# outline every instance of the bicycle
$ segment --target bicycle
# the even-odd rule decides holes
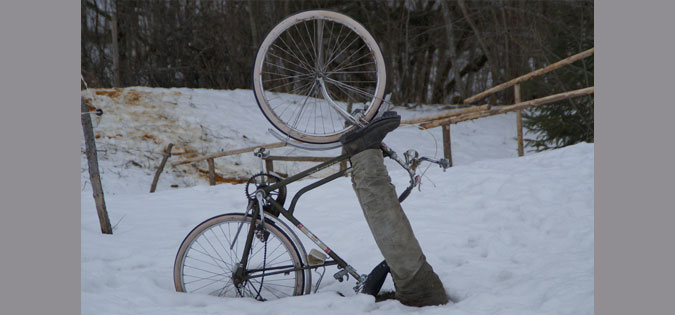
[[[270,153],[263,149],[254,152],[261,162],[261,172],[251,177],[245,186],[248,203],[245,213],[227,213],[210,218],[199,224],[186,236],[177,253],[174,266],[174,284],[178,292],[201,292],[218,296],[247,297],[265,300],[312,293],[311,269],[324,268],[316,284],[315,293],[325,273],[325,267],[336,265],[339,271],[333,277],[340,282],[350,275],[356,280],[355,291],[376,295],[386,275],[386,263],[379,264],[369,275],[359,273],[296,218],[293,213],[300,197],[308,191],[348,174],[353,170],[350,166],[300,189],[293,197],[288,208],[284,207],[288,185],[350,158],[350,154],[343,154],[285,179],[264,171],[263,159]],[[291,145],[312,150],[338,147],[340,136],[355,128],[363,126],[376,117],[383,100],[386,71],[380,50],[372,36],[356,21],[337,12],[313,9],[287,17],[270,31],[259,48],[254,66],[254,92],[260,109],[281,135],[270,129],[271,133]],[[405,169],[410,177],[410,185],[398,196],[401,203],[422,180],[415,172],[422,161],[438,164],[444,170],[450,166],[447,159],[436,160],[421,156],[414,150],[405,151],[403,160],[383,142],[381,148],[383,155],[392,159]],[[284,222],[283,217],[311,240],[323,251],[312,249],[308,255],[302,243],[293,230]],[[298,43],[304,43],[310,52],[302,52]],[[357,106],[351,112],[347,110],[349,103]],[[358,54],[365,46],[369,51],[362,55]],[[360,40],[362,45],[352,47],[352,43]],[[290,116],[284,113],[294,107]],[[338,32],[338,36],[332,37],[333,30]],[[313,118],[314,128],[308,127]],[[297,50],[289,50],[292,43]],[[317,129],[317,122],[321,122],[321,129]],[[359,63],[364,59],[368,59],[368,63]],[[362,78],[372,80],[350,80]],[[284,59],[282,54],[292,60]]]

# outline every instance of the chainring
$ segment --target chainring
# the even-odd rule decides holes
[[[281,181],[282,179],[275,175],[267,173],[260,173],[250,177],[245,186],[245,194],[249,200],[256,200],[255,193],[258,189],[269,186]],[[284,185],[268,193],[274,201],[283,206],[286,196],[287,191]],[[266,201],[263,206],[263,210],[273,215],[278,217],[279,211]]]

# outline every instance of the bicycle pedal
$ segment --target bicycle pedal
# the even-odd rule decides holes
[[[346,275],[348,281],[349,277],[349,274],[347,270],[343,269],[334,274],[334,278],[339,282],[343,282]]]
[[[322,265],[325,261],[327,259],[327,255],[322,252],[318,250],[313,248],[307,256],[308,264],[311,266]]]

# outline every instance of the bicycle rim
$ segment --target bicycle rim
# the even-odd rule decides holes
[[[366,122],[373,118],[382,102],[386,80],[386,71],[383,57],[377,43],[361,24],[340,13],[323,10],[314,10],[299,13],[286,18],[271,30],[261,44],[255,59],[253,77],[254,93],[259,106],[266,117],[279,131],[294,139],[309,143],[333,143],[338,141],[340,136],[355,127],[345,123],[346,119],[334,106],[338,106],[346,112],[351,103],[351,112],[360,109]]]
[[[206,220],[190,232],[179,249],[174,266],[174,280],[177,291],[204,294],[223,297],[246,297],[257,298],[261,300],[272,300],[295,295],[302,295],[304,286],[304,276],[303,271],[293,271],[272,275],[265,275],[264,279],[258,278],[252,278],[238,287],[232,283],[232,273],[235,269],[235,264],[239,262],[246,240],[246,234],[251,222],[250,215],[246,218],[232,250],[230,247],[244,216],[240,214],[226,214]],[[272,222],[266,222],[266,227],[268,232],[266,252],[263,240],[254,237],[248,263],[247,270],[267,268],[298,267],[302,266],[297,249],[285,233],[275,227]]]

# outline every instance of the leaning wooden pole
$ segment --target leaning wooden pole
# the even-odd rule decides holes
[[[426,129],[440,126],[446,124],[455,124],[459,122],[481,118],[526,109],[530,107],[537,106],[550,103],[569,98],[592,94],[594,93],[594,87],[589,87],[581,89],[552,95],[519,103],[489,110],[453,117],[437,120],[431,122],[420,124],[419,127]]]
[[[557,62],[529,73],[506,82],[484,91],[468,98],[463,101],[466,105],[492,94],[528,80],[532,78],[549,72],[590,56],[594,54],[594,47],[585,51],[561,60]]]
[[[161,162],[156,172],[151,185],[150,192],[151,193],[155,192],[159,177],[163,170],[168,159],[171,155],[171,151],[173,146],[173,143],[169,143],[167,147]]]
[[[411,124],[415,124],[427,122],[445,118],[453,117],[476,112],[484,111],[489,109],[489,105],[483,105],[479,106],[450,111],[443,113],[430,115],[416,118],[407,120],[402,120],[401,123],[402,125]]]
[[[90,181],[92,186],[93,194],[98,214],[102,233],[107,234],[112,234],[112,229],[105,204],[104,195],[101,182],[98,165],[94,133],[88,106],[86,104],[83,97],[81,100],[81,120],[85,141],[87,160],[88,158],[88,168],[90,176]]]

